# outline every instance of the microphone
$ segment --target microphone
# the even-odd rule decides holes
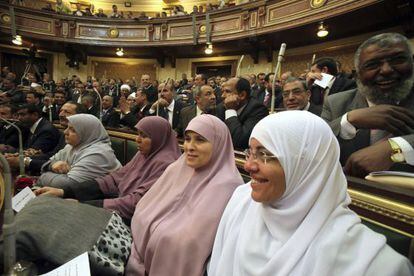
[[[19,159],[19,173],[22,177],[25,173],[24,159],[23,148],[23,141],[21,129],[13,122],[11,120],[3,119],[5,118],[0,118],[0,120],[13,127],[18,131],[19,147],[19,155],[18,153]]]
[[[240,70],[241,64],[244,58],[244,56],[243,54],[238,62],[238,63],[236,71],[236,77],[240,77]]]
[[[100,91],[98,91],[94,89],[91,90],[94,92],[98,95],[100,101],[99,108],[99,118],[102,123],[102,108],[103,110],[102,103],[102,98],[99,92]]]
[[[7,275],[11,268],[14,266],[16,258],[16,243],[15,236],[16,228],[14,220],[14,213],[12,207],[12,189],[11,172],[10,167],[5,157],[0,153],[0,163],[2,167],[5,181],[5,189],[4,212],[4,221],[2,231],[3,231],[4,249],[4,260],[3,258],[4,266],[4,274]]]
[[[286,48],[286,44],[284,43],[282,43],[279,51],[277,63],[275,70],[275,74],[273,80],[272,87],[272,91],[271,108],[270,113],[274,113],[275,103],[275,88],[276,78],[279,77],[279,72],[281,68],[281,64],[283,59]]]

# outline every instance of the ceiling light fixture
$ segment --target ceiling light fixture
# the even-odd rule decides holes
[[[123,48],[117,48],[116,53],[116,55],[122,57],[124,55],[124,51]]]
[[[207,43],[206,46],[205,50],[205,54],[209,55],[213,53],[213,45],[211,43]]]
[[[327,36],[329,32],[328,31],[327,26],[326,28],[323,24],[323,20],[322,23],[321,21],[318,27],[317,36],[319,37],[323,37]]]
[[[19,35],[15,35],[14,37],[13,35],[12,43],[16,45],[20,45],[19,46],[23,44],[22,41],[22,37]]]

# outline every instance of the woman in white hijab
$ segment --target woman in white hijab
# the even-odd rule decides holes
[[[234,193],[223,214],[216,237],[208,273],[210,275],[253,275],[257,276],[274,275],[413,275],[414,271],[409,261],[397,253],[386,244],[385,237],[372,231],[363,225],[357,215],[347,207],[352,202],[347,192],[347,183],[339,162],[339,147],[336,139],[328,125],[320,118],[308,112],[298,111],[287,111],[266,117],[258,123],[252,131],[246,156],[245,169],[251,174],[251,182],[238,188]]]
[[[115,155],[110,143],[110,139],[105,129],[101,123],[95,116],[87,114],[78,114],[68,117],[68,128],[64,131],[66,146],[52,157],[49,162],[43,165],[42,170],[43,172],[36,184],[38,186],[49,186],[59,188],[85,181],[94,179],[105,175],[122,167]]]

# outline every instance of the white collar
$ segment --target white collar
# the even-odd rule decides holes
[[[169,106],[165,107],[170,111],[173,112],[175,102],[174,98],[171,103],[170,102]]]
[[[33,135],[34,133],[35,132],[38,125],[42,119],[43,118],[40,118],[31,126],[30,131]]]

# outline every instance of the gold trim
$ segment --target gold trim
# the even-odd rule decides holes
[[[133,134],[120,132],[111,130],[107,130],[109,136],[112,136],[118,138],[122,138],[128,140],[135,141],[137,135]]]
[[[361,192],[348,188],[348,192],[352,199],[352,204],[356,206],[360,207],[391,218],[414,226],[414,206],[406,204],[397,202],[366,193]]]
[[[10,15],[5,13],[6,14],[2,14],[0,18],[1,18],[1,21],[5,24],[11,24],[11,19]]]
[[[327,1],[328,0],[310,0],[310,6],[315,9],[315,8],[319,8],[325,5]]]
[[[111,38],[117,38],[119,35],[119,30],[116,28],[109,28],[107,32],[108,37]]]
[[[359,215],[359,217],[363,220],[365,220],[380,227],[390,230],[399,234],[406,236],[410,238],[414,238],[414,235],[406,232],[389,226],[368,218],[364,216]]]

